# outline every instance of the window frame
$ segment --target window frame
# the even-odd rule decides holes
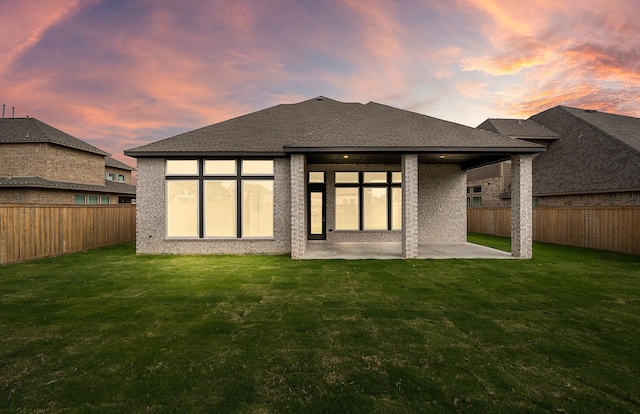
[[[215,240],[240,240],[273,239],[275,235],[276,196],[275,191],[276,159],[271,157],[214,157],[198,158],[191,157],[187,158],[165,158],[165,166],[168,161],[197,161],[197,174],[168,174],[165,167],[165,182],[173,180],[196,180],[198,184],[197,188],[198,234],[194,239]],[[235,189],[236,193],[235,206],[236,211],[235,222],[236,236],[206,236],[206,214],[205,185],[206,181],[235,181]],[[273,185],[272,198],[272,234],[268,236],[243,236],[243,181],[256,181],[258,180],[271,181]],[[243,174],[242,167],[243,161],[271,161],[273,165],[273,174],[268,174]],[[205,167],[206,161],[234,161],[236,165],[235,174],[205,174]],[[168,224],[167,201],[165,196],[165,237],[169,239],[181,239],[185,237],[171,237],[167,235]]]
[[[358,177],[358,182],[349,183],[345,182],[337,182],[337,177],[335,183],[335,188],[358,188],[358,229],[337,229],[337,202],[335,202],[336,207],[335,216],[336,223],[335,227],[335,231],[366,231],[370,232],[377,231],[400,231],[403,229],[393,229],[393,188],[402,188],[402,182],[393,179],[395,174],[399,171],[385,171],[373,170],[371,171],[357,171]],[[364,192],[366,188],[386,188],[386,206],[387,224],[386,229],[369,229],[365,228],[365,219],[364,214],[365,210],[364,203]],[[365,173],[386,173],[386,182],[364,182]],[[338,173],[357,173],[354,171],[335,171],[336,177]]]

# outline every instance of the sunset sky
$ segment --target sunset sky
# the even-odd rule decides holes
[[[0,0],[0,104],[6,104],[5,117],[10,117],[14,106],[16,117],[32,116],[112,153],[114,157],[134,166],[136,161],[121,154],[124,150],[277,104],[298,102],[321,95],[345,102],[378,102],[475,127],[488,117],[526,117],[559,104],[596,109],[640,117],[640,7],[637,0],[387,0],[48,0],[28,1]]]

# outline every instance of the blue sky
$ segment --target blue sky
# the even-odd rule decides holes
[[[526,1],[472,0],[314,0],[184,0],[44,0],[23,2],[0,0],[0,104],[6,104],[5,115],[32,116],[101,148],[133,166],[136,162],[122,154],[123,150],[281,103],[292,103],[322,95],[341,101],[364,103],[374,101],[475,127],[488,117],[526,117],[559,104],[640,116],[640,8],[635,0]]]

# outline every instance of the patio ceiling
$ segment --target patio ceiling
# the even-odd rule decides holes
[[[305,154],[306,158],[308,164],[401,164],[401,153],[377,152],[369,152],[367,153],[346,151],[337,153],[323,153],[313,152]],[[427,153],[419,154],[419,163],[424,164],[459,164],[464,170],[510,159],[510,154],[490,153],[455,153],[442,151],[444,152]]]

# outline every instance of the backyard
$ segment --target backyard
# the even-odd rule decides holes
[[[640,412],[640,257],[535,242],[533,260],[336,260],[294,261],[285,256],[136,256],[133,242],[63,256],[0,267],[0,412],[105,412],[338,413],[483,412]],[[469,240],[508,251],[509,239],[470,234]]]

